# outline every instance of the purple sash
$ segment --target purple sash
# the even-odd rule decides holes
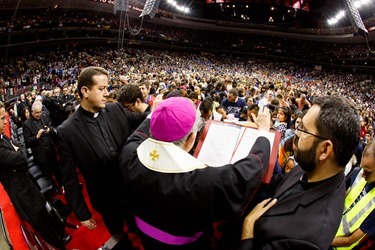
[[[182,245],[194,242],[195,241],[204,233],[202,232],[198,232],[196,233],[192,236],[174,236],[168,233],[156,228],[142,220],[139,217],[135,216],[135,221],[137,225],[142,232],[150,237],[166,244],[173,245]]]

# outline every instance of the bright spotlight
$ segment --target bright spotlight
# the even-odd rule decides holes
[[[343,18],[344,16],[345,18],[345,11],[343,10],[339,12],[336,17],[339,19]]]
[[[167,0],[167,2],[179,11],[185,13],[189,13],[190,11],[191,10],[187,7],[179,5],[175,0]]]

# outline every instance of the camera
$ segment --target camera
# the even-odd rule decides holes
[[[43,130],[44,133],[47,133],[48,131],[48,127],[46,125]]]

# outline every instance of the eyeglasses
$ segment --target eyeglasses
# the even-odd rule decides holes
[[[303,125],[301,122],[296,129],[298,132],[302,132],[318,138],[322,140],[327,140],[327,139],[320,136],[316,135],[312,133],[302,129]]]
[[[136,102],[131,103],[133,104],[124,104],[123,107],[128,110],[130,110],[132,106],[133,107],[134,106]]]

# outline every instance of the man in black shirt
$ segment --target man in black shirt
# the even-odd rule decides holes
[[[246,217],[243,227],[241,249],[328,249],[336,233],[341,220],[345,196],[345,177],[343,171],[345,166],[352,156],[359,141],[360,126],[359,117],[355,107],[345,98],[337,96],[324,96],[315,98],[313,105],[303,118],[301,123],[296,129],[297,150],[295,152],[295,159],[298,164],[294,169],[280,179],[273,195],[277,202],[273,200],[267,206],[265,201],[261,203]]]
[[[41,168],[44,174],[45,174],[53,181],[55,176],[60,183],[60,178],[58,173],[58,162],[55,145],[53,141],[54,131],[51,125],[51,121],[48,115],[42,113],[42,102],[37,101],[32,104],[32,114],[28,120],[24,124],[23,128],[26,147],[31,149],[34,160]]]
[[[27,158],[26,149],[12,141],[4,134],[4,129],[7,122],[5,115],[5,109],[4,104],[0,101],[0,181],[7,193],[15,209],[20,217],[27,222],[50,244],[59,249],[65,249],[64,245],[70,238],[70,236],[64,234],[64,224],[56,220],[48,214],[46,207],[46,201],[44,197],[31,180],[27,172]]]
[[[88,67],[83,69],[78,78],[78,88],[81,99],[81,105],[75,113],[58,128],[60,148],[61,171],[67,199],[77,217],[83,225],[90,229],[94,229],[96,225],[81,192],[76,171],[77,166],[84,179],[92,207],[101,214],[108,231],[112,235],[123,232],[125,210],[124,198],[124,185],[118,165],[117,159],[127,138],[131,133],[145,118],[147,114],[129,112],[116,103],[106,104],[108,95],[108,71],[99,67]],[[127,246],[121,249],[131,249],[131,244],[127,241]]]

